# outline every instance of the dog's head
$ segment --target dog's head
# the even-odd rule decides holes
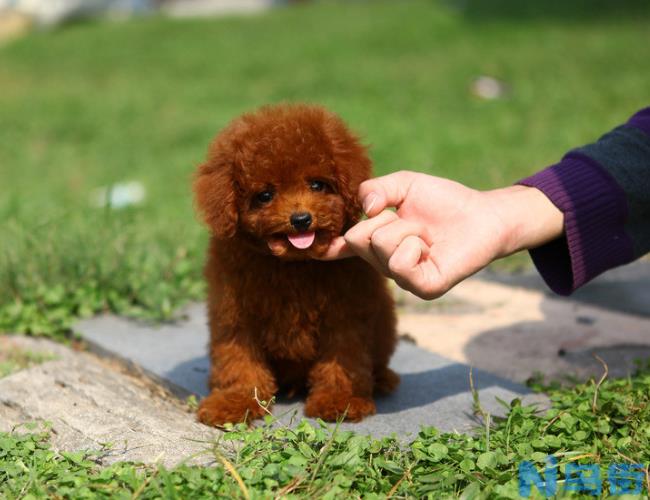
[[[370,176],[371,165],[365,148],[337,116],[320,107],[307,105],[278,105],[264,107],[256,112],[244,115],[230,123],[215,139],[210,147],[207,161],[199,167],[194,186],[198,208],[214,235],[220,239],[242,237],[263,251],[285,259],[303,259],[316,257],[324,253],[333,237],[340,235],[358,220],[361,210],[357,195],[359,184]]]

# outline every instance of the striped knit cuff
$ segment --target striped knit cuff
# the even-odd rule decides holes
[[[641,110],[631,117],[627,124],[627,125],[635,127],[641,130],[648,135],[650,135],[650,106]]]
[[[564,214],[565,236],[530,251],[534,264],[550,288],[559,295],[568,295],[604,271],[634,260],[632,241],[625,232],[624,226],[628,213],[627,201],[624,192],[611,175],[592,159],[579,153],[569,153],[557,164],[517,183],[522,185],[534,187],[542,191]]]

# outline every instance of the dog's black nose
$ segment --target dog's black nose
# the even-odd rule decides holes
[[[293,213],[290,217],[290,221],[292,226],[299,231],[306,231],[312,223],[312,217],[310,213],[306,212],[299,212]]]

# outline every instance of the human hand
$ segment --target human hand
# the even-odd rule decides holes
[[[451,180],[408,171],[402,171],[369,180],[360,185],[359,197],[369,218],[352,227],[345,235],[334,240],[323,259],[328,260],[359,255],[385,275],[394,279],[399,286],[425,299],[437,298],[461,281],[495,260],[525,248],[532,248],[560,236],[563,230],[563,215],[544,194],[532,187],[515,186],[489,191],[478,191]],[[388,206],[397,208],[396,212],[385,210]]]

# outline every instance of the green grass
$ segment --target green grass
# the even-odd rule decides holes
[[[180,304],[202,296],[201,263],[206,236],[193,214],[189,184],[193,169],[202,159],[209,140],[231,117],[262,104],[287,100],[319,102],[341,114],[370,144],[378,175],[404,167],[451,177],[483,189],[509,183],[558,159],[568,148],[590,141],[648,102],[650,35],[647,26],[650,13],[647,2],[576,2],[524,3],[507,0],[491,3],[477,1],[444,3],[423,1],[325,3],[282,9],[249,18],[174,21],[155,17],[122,23],[88,22],[28,36],[0,49],[0,330],[61,337],[70,332],[74,318],[103,310],[158,319],[169,318]],[[127,180],[142,181],[149,195],[143,205],[123,210],[97,209],[88,202],[93,189]],[[472,79],[482,73],[501,78],[513,88],[507,100],[481,101],[467,91]]]
[[[647,103],[650,78],[650,8],[644,0],[592,0],[529,2],[509,0],[423,1],[319,3],[247,18],[174,21],[155,17],[123,23],[84,23],[31,35],[0,49],[0,330],[65,338],[71,333],[75,318],[105,310],[152,319],[169,319],[180,304],[202,296],[201,265],[206,236],[193,214],[189,187],[192,170],[201,161],[210,138],[235,115],[265,103],[284,101],[320,102],[337,112],[370,143],[377,175],[405,167],[453,178],[482,189],[509,183],[557,160],[569,148],[592,140]],[[646,370],[632,379],[551,390],[554,408],[541,417],[514,402],[506,419],[496,420],[473,436],[441,433],[425,428],[410,445],[393,439],[378,441],[303,424],[294,431],[263,426],[251,432],[233,428],[211,451],[229,463],[236,474],[221,466],[164,468],[125,463],[100,468],[92,454],[51,451],[45,434],[0,434],[0,498],[173,498],[240,497],[299,496],[412,497],[517,498],[516,464],[523,458],[541,463],[548,452],[557,456],[563,470],[568,461],[597,462],[604,470],[611,462],[650,462],[650,376]],[[127,209],[94,208],[89,201],[96,188],[130,180],[142,182],[148,192],[145,204]],[[503,79],[512,89],[506,99],[481,102],[467,90],[475,77],[484,74]]]
[[[20,370],[54,359],[53,355],[46,353],[30,351],[13,346],[0,344],[0,378],[4,377]]]
[[[183,498],[386,498],[518,498],[518,465],[523,460],[531,461],[541,471],[549,454],[558,460],[558,496],[565,497],[566,464],[596,464],[604,480],[601,497],[608,497],[610,483],[606,472],[612,463],[642,463],[641,478],[644,495],[648,492],[650,452],[650,371],[646,368],[630,379],[597,383],[593,381],[570,388],[551,388],[552,408],[541,415],[515,400],[507,408],[506,418],[492,419],[473,436],[452,433],[442,434],[432,428],[424,428],[410,444],[393,438],[378,440],[303,422],[294,429],[272,426],[270,422],[251,431],[243,427],[232,428],[217,442],[206,448],[218,464],[210,467],[180,466],[174,469],[126,463],[103,467],[97,465],[98,452],[54,452],[47,443],[47,434],[0,434],[0,496],[10,500],[20,498]],[[571,498],[594,498],[586,492]],[[533,498],[542,497],[533,487]]]

